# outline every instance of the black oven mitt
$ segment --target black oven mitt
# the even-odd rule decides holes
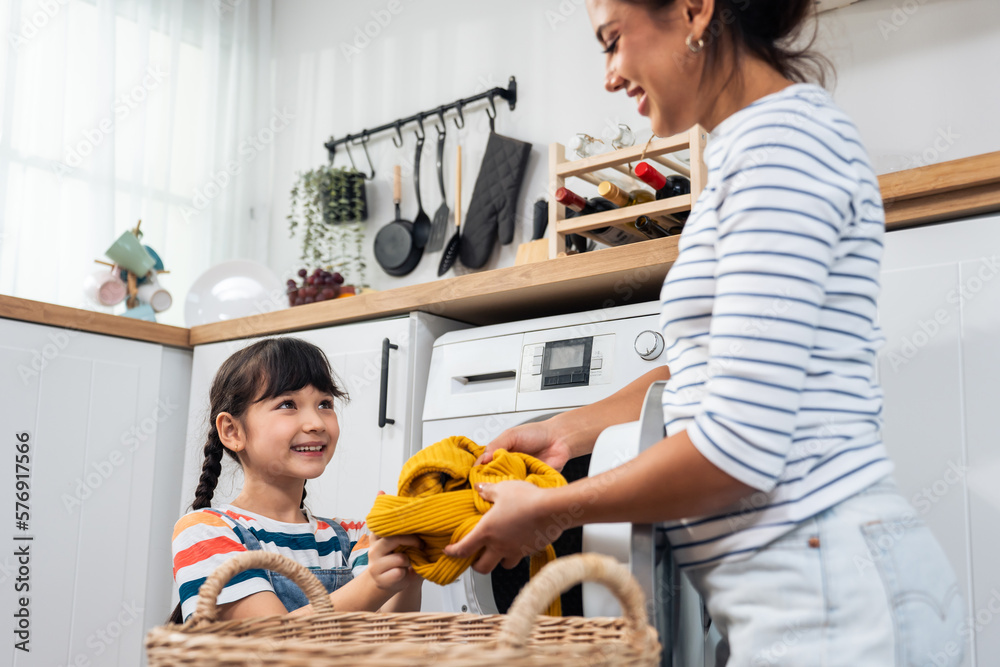
[[[465,217],[459,259],[468,268],[480,268],[488,261],[497,237],[504,246],[513,241],[517,201],[532,144],[491,133],[474,189],[470,205]]]

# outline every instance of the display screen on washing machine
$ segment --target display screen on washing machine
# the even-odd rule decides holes
[[[591,355],[593,342],[592,337],[547,342],[544,347],[542,369],[542,390],[575,386],[585,386],[589,384]]]

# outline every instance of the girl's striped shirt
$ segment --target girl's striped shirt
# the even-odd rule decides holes
[[[215,508],[225,516],[206,510],[197,510],[184,515],[175,525],[172,542],[174,578],[182,606],[182,615],[185,619],[195,610],[198,590],[209,574],[225,561],[237,554],[248,550],[234,525],[238,522],[258,539],[261,550],[282,554],[311,569],[350,567],[354,576],[358,576],[368,564],[368,533],[364,522],[338,521],[349,537],[349,549],[346,553],[336,530],[329,524],[304,510],[308,523],[286,523],[228,505]],[[273,591],[265,570],[255,569],[238,574],[225,586],[218,599],[220,605],[238,600],[261,591]]]
[[[715,130],[705,151],[708,179],[680,238],[678,258],[662,286],[662,326],[671,376],[662,399],[667,435],[686,430],[696,448],[716,466],[759,492],[723,513],[668,523],[666,529],[678,564],[689,567],[748,555],[810,517],[861,490],[893,470],[881,440],[882,392],[876,376],[876,354],[883,341],[876,314],[885,217],[878,184],[855,125],[819,86],[799,83],[762,99],[729,117]]]

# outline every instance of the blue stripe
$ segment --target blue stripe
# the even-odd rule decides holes
[[[778,101],[763,99],[756,101],[745,107],[743,111],[751,109],[762,103],[770,105],[768,109],[761,113],[747,115],[735,126],[727,132],[726,136],[734,135],[752,120],[759,119],[768,115],[778,115],[782,116],[793,115],[831,133],[846,142],[859,142],[840,133],[833,128],[819,123],[813,117],[816,111],[824,111],[831,115],[841,111],[835,106],[831,105],[827,102],[812,98],[795,95],[790,95]],[[830,121],[857,131],[856,125],[850,119],[832,117]],[[786,100],[803,102],[812,108],[807,110],[800,105],[790,108],[778,105],[783,104]],[[752,131],[751,127],[746,132]]]
[[[775,142],[767,144],[759,144],[750,146],[742,147],[741,151],[745,153],[757,150],[766,150],[775,148],[779,148],[800,154],[812,160],[825,168],[831,173],[839,176],[844,174],[845,169],[834,167],[819,158],[814,154],[804,149],[794,145]],[[841,160],[844,164],[851,165],[860,164],[867,167],[867,162],[860,158],[850,158],[852,159]],[[820,180],[813,176],[812,176],[813,180]]]
[[[867,361],[848,358],[834,358],[816,354],[812,354],[812,358],[814,359],[839,363],[851,363],[863,365],[867,367],[871,367],[871,363]]]
[[[819,388],[804,388],[802,392],[817,393],[821,392],[844,395],[862,400],[873,400],[874,397],[862,395],[842,390]]]
[[[718,339],[722,338],[729,339],[751,340],[761,342],[771,343],[793,347],[808,351],[811,350],[810,346],[783,340],[750,336],[745,336],[733,334],[716,334],[712,337]]]
[[[799,393],[797,388],[785,386],[778,384],[741,376],[723,375],[716,375],[711,378],[714,379],[728,379],[746,382],[769,387],[794,393]],[[785,435],[789,435],[789,433],[781,432]]]
[[[765,298],[772,299],[777,298],[810,306],[814,308],[825,308],[812,301],[795,297],[791,297],[773,293],[732,292],[721,292],[716,295],[718,297],[729,297],[733,296],[740,297],[746,297]]]
[[[829,205],[833,211],[838,217],[847,219],[847,213],[841,210],[832,201],[814,192],[786,186],[774,185],[755,185],[757,186],[744,187],[730,193],[730,198],[743,193],[760,190],[791,192],[813,198]]]
[[[661,305],[665,305],[681,301],[701,299],[711,299],[716,295],[710,294],[705,295],[696,295],[692,296],[678,297],[671,299],[661,301]]]
[[[845,254],[845,258],[852,258],[864,260],[874,263],[877,265],[881,264],[879,258],[874,258],[859,254],[855,253],[850,253],[846,255]]]
[[[790,124],[786,125],[778,124],[761,124],[747,130],[742,136],[747,136],[752,132],[761,129],[773,129],[792,130],[812,139],[821,145],[832,155],[843,162],[849,162],[850,160],[836,152],[834,149],[816,135],[803,129]],[[846,143],[853,143],[864,153],[865,149],[860,141],[840,136],[838,133],[834,133],[840,139]],[[805,119],[809,116],[803,116]]]
[[[805,372],[806,368],[799,366],[770,360],[730,356],[717,356],[716,359],[740,361],[763,364],[767,365],[787,368],[798,371]]]
[[[228,588],[245,581],[255,578],[261,578],[270,585],[270,581],[266,571],[262,569],[250,569],[242,572],[236,575],[225,584],[224,588]],[[197,596],[200,588],[208,577],[202,577],[197,579],[191,580],[186,582],[179,587],[179,597],[182,602],[192,597]]]
[[[693,567],[705,564],[728,557],[744,553],[753,552],[759,550],[761,546],[756,546],[726,553],[702,560],[678,565],[681,569],[691,567]]]
[[[777,164],[765,164],[742,168],[730,174],[721,182],[725,182],[743,173],[754,171],[760,169],[774,169],[790,171],[800,174],[812,180],[835,189],[839,190],[849,197],[853,194],[847,189],[837,184],[822,179],[810,172],[789,165]]]
[[[686,549],[710,543],[729,537],[735,533],[725,533],[714,537],[694,542],[691,542],[679,545],[671,545],[671,550],[676,551],[682,549]],[[773,523],[753,525],[743,529],[747,531],[752,530],[756,530],[788,525],[793,525],[797,523],[796,521],[782,521]]]
[[[727,258],[744,255],[758,255],[777,256],[788,257],[808,262],[813,263],[826,269],[828,268],[828,264],[810,257],[794,253],[771,251],[742,251],[738,252],[730,252],[725,255]]]
[[[816,329],[819,331],[824,331],[838,334],[854,338],[863,341],[868,342],[869,338],[855,333],[830,327],[817,326]]]
[[[674,319],[667,322],[662,325],[661,328],[663,330],[675,323],[680,322],[693,320],[700,319],[711,318],[712,315],[711,312],[707,312],[707,313],[683,317]]]
[[[873,305],[877,307],[877,303],[872,297],[862,294],[858,293],[844,292],[827,292],[827,296],[855,297],[863,299],[869,302]]]
[[[280,547],[285,547],[297,551],[316,550],[320,557],[324,557],[336,552],[341,552],[341,544],[336,535],[327,541],[317,542],[314,534],[292,534],[277,532],[271,532],[257,528],[248,528],[259,541],[273,544]]]
[[[806,213],[800,210],[787,209],[783,208],[758,206],[759,207],[744,207],[734,212],[719,220],[719,224],[720,228],[734,217],[752,212],[759,213],[780,213],[787,214],[812,220],[820,223],[828,227],[834,232],[840,234],[840,229],[826,219]],[[720,239],[723,239],[729,234],[720,232]]]
[[[853,237],[842,237],[841,241],[861,241],[874,243],[881,248],[884,247],[883,243],[876,239],[869,237]]]
[[[857,274],[835,272],[831,272],[829,275],[832,277],[838,277],[862,280],[867,281],[879,286],[879,281],[871,277]]]
[[[769,479],[777,479],[776,476],[758,469],[750,465],[731,454],[716,443],[700,426],[699,429],[708,442],[721,453],[739,465],[760,475]],[[717,423],[713,419],[713,423]]]
[[[715,417],[720,417],[724,419],[746,427],[781,436],[781,437],[786,438],[790,437],[790,432],[773,429],[749,423],[738,420],[706,410],[706,414]]]
[[[724,235],[720,235],[719,239],[720,241],[733,235],[740,234],[763,234],[767,233],[774,234],[779,234],[798,237],[808,239],[816,242],[828,248],[833,248],[832,244],[824,240],[808,234],[778,229],[752,229],[748,230],[737,230],[729,232]]]
[[[665,351],[669,353],[677,344],[685,340],[689,340],[693,338],[709,335],[710,331],[706,330],[699,333],[686,336],[682,336],[677,338],[672,344],[667,347]]]
[[[860,415],[869,416],[877,416],[881,413],[881,409],[874,411],[853,410],[829,408],[815,408],[802,406],[798,409],[803,412],[824,412],[842,414]]]
[[[847,453],[869,449],[883,444],[881,440],[869,444],[845,449],[838,452],[832,456],[818,463],[812,468],[810,472],[817,470],[836,459],[842,455]]]
[[[799,281],[822,288],[826,286],[823,283],[792,274],[788,274],[775,272],[755,271],[738,271],[728,271],[720,273],[716,276],[719,279],[732,276],[743,276],[748,275],[770,277]],[[820,304],[813,304],[817,306]]]
[[[792,416],[796,415],[796,411],[756,402],[744,399],[740,399],[715,392],[713,396],[737,403],[739,403],[786,414]]]
[[[674,373],[672,373],[670,379],[675,380],[679,376],[684,373],[693,369],[704,366],[707,366],[707,361],[702,361],[686,366]]]

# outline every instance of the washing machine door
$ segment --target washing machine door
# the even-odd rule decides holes
[[[614,557],[627,566],[643,588],[646,597],[650,620],[657,629],[662,648],[661,663],[662,667],[704,667],[714,665],[715,648],[720,637],[713,626],[700,596],[686,577],[682,575],[670,555],[669,545],[665,532],[656,525],[646,524],[618,523],[614,524],[590,524],[584,527],[583,551],[602,553]],[[661,394],[666,382],[656,382],[648,390],[640,420],[611,427],[602,432],[594,446],[589,475],[594,476],[604,473],[614,474],[613,470],[664,438]],[[585,583],[583,587],[584,615],[590,617],[605,616],[616,617],[622,614],[620,606],[611,593],[599,584]]]

